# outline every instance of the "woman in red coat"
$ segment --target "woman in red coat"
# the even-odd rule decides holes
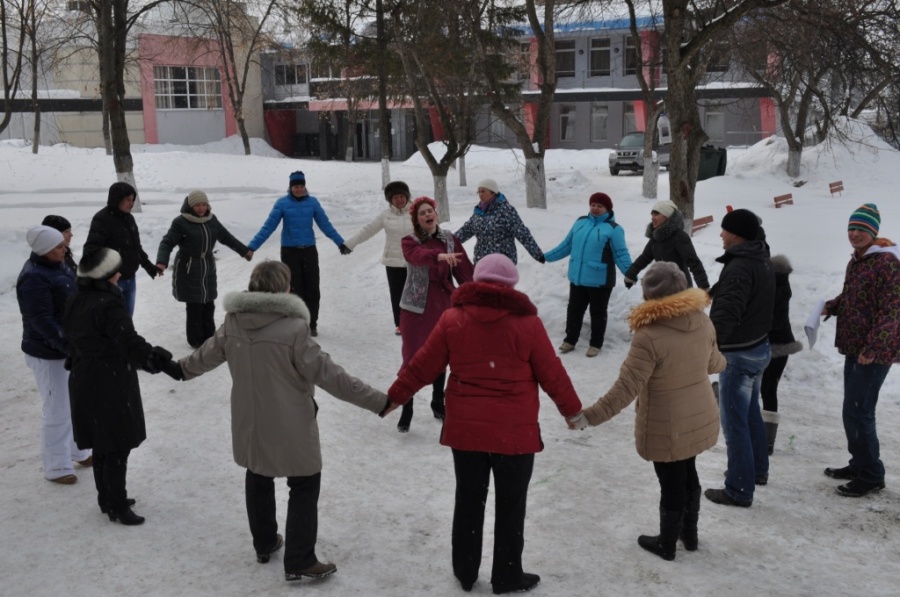
[[[400,302],[400,329],[402,341],[402,370],[425,342],[440,317],[451,305],[451,295],[455,289],[454,278],[459,285],[472,280],[473,267],[459,239],[451,233],[439,228],[435,200],[423,196],[415,199],[410,209],[414,233],[403,238],[401,243],[404,258],[407,263],[407,276]],[[431,407],[435,418],[444,419],[444,395],[445,371],[441,369],[430,382],[433,386]],[[397,427],[400,432],[408,432],[413,412],[411,393],[405,405]]]
[[[581,404],[537,314],[537,310],[526,295],[512,288],[519,279],[514,263],[505,255],[493,254],[482,258],[474,268],[474,282],[462,286],[453,294],[452,307],[443,314],[425,344],[402,371],[388,392],[394,409],[450,365],[449,381],[446,391],[446,416],[440,442],[452,449],[457,486],[452,535],[453,570],[463,589],[469,592],[477,579],[481,557],[484,511],[492,471],[494,476],[496,506],[495,537],[491,583],[495,594],[528,591],[540,581],[539,575],[524,573],[521,562],[527,495],[535,454],[543,449],[538,422],[539,401],[538,385],[551,397],[561,415],[572,418],[580,413]]]

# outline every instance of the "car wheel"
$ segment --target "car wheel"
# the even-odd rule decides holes
[[[617,168],[610,167],[610,174],[613,176],[617,176],[619,172],[619,169]]]

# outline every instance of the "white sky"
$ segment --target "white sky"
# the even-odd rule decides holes
[[[442,596],[460,593],[450,564],[450,530],[454,487],[451,452],[438,444],[440,425],[428,412],[429,393],[420,391],[410,434],[396,433],[396,412],[386,421],[318,392],[324,468],[319,513],[319,558],[338,564],[338,574],[310,588],[285,584],[280,553],[267,565],[256,564],[245,514],[242,471],[231,459],[228,373],[225,367],[187,384],[141,373],[148,439],[130,458],[128,489],[146,523],[133,529],[112,523],[98,511],[90,470],[79,470],[79,484],[66,488],[43,480],[39,451],[40,399],[20,349],[21,325],[14,290],[16,276],[28,254],[24,231],[50,213],[62,214],[74,224],[73,246],[79,254],[93,214],[105,204],[107,187],[115,180],[112,160],[101,151],[55,145],[34,156],[24,142],[0,141],[0,408],[0,453],[4,454],[0,501],[0,593],[7,595],[283,595],[309,590],[327,596]],[[900,574],[900,383],[895,370],[882,388],[878,420],[887,489],[859,501],[835,495],[836,482],[821,474],[825,466],[844,466],[848,458],[841,421],[842,359],[833,347],[834,320],[825,321],[813,351],[805,341],[801,325],[817,300],[838,294],[850,249],[846,239],[846,219],[861,202],[877,202],[882,214],[882,236],[900,240],[897,188],[900,154],[870,137],[861,144],[806,151],[798,187],[783,173],[787,152],[783,140],[729,151],[727,175],[698,184],[697,216],[712,214],[716,221],[693,239],[712,281],[719,275],[719,225],[727,205],[749,208],[762,217],[773,252],[787,254],[794,265],[792,323],[807,349],[791,358],[780,387],[781,423],[768,486],[759,488],[748,510],[701,503],[700,549],[668,563],[638,548],[637,535],[657,533],[659,488],[651,464],[639,459],[634,448],[632,407],[604,426],[579,433],[569,431],[545,395],[540,416],[545,450],[537,455],[526,524],[525,568],[544,578],[533,595],[895,595]],[[245,243],[257,231],[294,169],[301,169],[340,233],[347,238],[384,208],[379,164],[286,160],[255,139],[253,156],[243,156],[237,137],[202,147],[134,146],[135,172],[145,208],[137,217],[144,246],[151,258],[189,189],[204,188],[219,219]],[[449,181],[453,231],[471,214],[478,179],[494,177],[546,251],[560,242],[595,190],[609,193],[633,256],[643,248],[652,200],[642,199],[639,176],[609,176],[606,151],[550,150],[547,160],[548,210],[525,209],[522,155],[506,150],[475,148],[467,158],[468,187],[460,187],[454,170]],[[319,235],[323,299],[318,342],[348,371],[386,390],[400,365],[400,339],[394,335],[381,256],[381,234],[343,258],[330,240]],[[577,349],[562,359],[584,403],[590,404],[611,386],[629,346],[626,313],[641,300],[637,290],[626,291],[618,276],[603,353],[595,359],[585,359],[587,324]],[[136,327],[144,337],[181,357],[190,352],[184,337],[184,307],[171,297],[170,277],[152,281],[139,271]],[[520,248],[520,289],[532,297],[555,345],[562,341],[567,294],[566,261],[540,266]],[[252,266],[220,245],[218,323],[225,292],[244,290]],[[432,194],[432,176],[416,155],[405,163],[391,163],[392,178],[407,180],[415,195]],[[703,487],[722,487],[726,456],[722,437],[716,447],[696,459]],[[490,497],[481,576],[472,594],[489,595],[493,505]],[[255,259],[278,259],[278,232],[257,253]],[[771,197],[792,191],[796,205],[775,210]],[[283,532],[287,492],[278,481],[279,522]],[[846,186],[842,197],[830,197],[827,183],[841,178]],[[669,193],[664,174],[659,193]]]

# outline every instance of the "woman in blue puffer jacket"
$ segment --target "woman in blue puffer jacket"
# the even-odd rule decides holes
[[[578,219],[564,240],[556,247],[545,254],[546,261],[553,262],[569,256],[568,278],[570,282],[570,292],[567,310],[566,335],[558,350],[564,354],[573,350],[579,338],[585,311],[590,305],[591,329],[590,343],[586,355],[591,358],[598,355],[603,344],[607,320],[607,307],[616,279],[615,270],[616,266],[623,274],[633,265],[625,241],[624,230],[615,222],[611,198],[604,193],[593,193],[589,199],[590,213]]]

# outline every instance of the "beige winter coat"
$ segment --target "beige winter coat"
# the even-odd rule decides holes
[[[258,474],[272,477],[309,476],[321,471],[322,463],[314,395],[316,385],[335,397],[378,414],[386,406],[387,396],[346,373],[310,337],[308,308],[296,295],[285,293],[244,292],[228,294],[223,301],[227,314],[224,325],[193,354],[179,361],[186,379],[191,379],[215,368],[227,360],[233,381],[231,403],[233,455],[236,463]]]
[[[704,309],[709,302],[708,294],[698,289],[690,289],[658,300],[649,300],[634,308],[628,320],[634,335],[629,353],[612,388],[584,413],[591,425],[598,425],[612,418],[637,398],[635,425],[636,452],[645,460],[658,462],[674,462],[695,456],[716,444],[719,430],[718,409],[708,375],[722,371],[726,365],[725,357],[717,350],[715,330]]]
[[[400,208],[390,205],[360,230],[351,238],[346,240],[345,244],[351,249],[371,238],[379,231],[383,229],[385,233],[385,243],[381,262],[388,267],[406,268],[406,263],[402,251],[401,242],[404,237],[413,234],[414,230],[408,207]]]

